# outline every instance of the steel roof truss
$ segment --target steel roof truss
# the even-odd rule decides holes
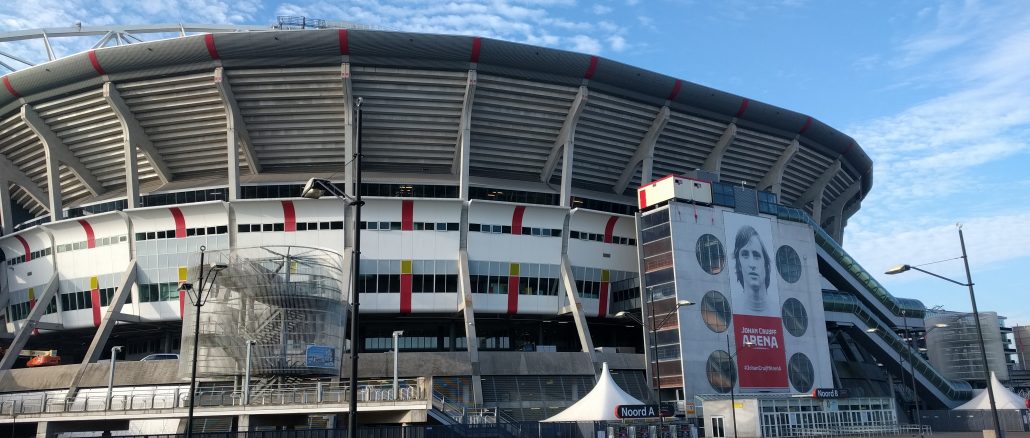
[[[654,119],[648,131],[638,145],[634,154],[627,163],[615,185],[613,187],[613,192],[620,195],[624,193],[635,172],[638,163],[641,165],[641,184],[652,180],[654,152],[657,141],[670,118],[670,110],[668,105],[663,106]]]

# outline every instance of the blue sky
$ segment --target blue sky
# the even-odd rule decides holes
[[[172,0],[49,0],[10,3],[0,14],[0,31],[65,26],[186,22],[271,25],[277,15],[296,15],[368,24],[396,30],[477,35],[595,54],[805,113],[855,137],[874,161],[874,187],[846,228],[845,248],[871,272],[878,273],[897,263],[918,264],[957,257],[960,253],[955,223],[963,223],[981,310],[995,310],[1009,318],[1009,325],[1030,323],[1030,229],[1030,40],[1030,8],[1024,0],[964,1],[650,0],[617,0],[589,2],[572,0],[423,1],[419,0],[292,1],[288,2]],[[971,310],[966,289],[915,272],[897,276],[876,275],[892,293],[955,310]],[[953,260],[924,267],[957,280],[964,277],[961,261]],[[0,48],[39,61],[43,51],[13,44]],[[59,51],[81,49],[83,43],[60,43]]]

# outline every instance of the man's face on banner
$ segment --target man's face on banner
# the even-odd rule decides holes
[[[757,236],[753,236],[744,247],[742,247],[738,254],[738,259],[742,272],[742,284],[748,294],[758,294],[765,290],[765,281],[767,274],[765,266],[765,262],[763,248]]]

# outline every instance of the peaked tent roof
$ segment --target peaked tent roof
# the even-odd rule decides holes
[[[1009,390],[1000,383],[993,372],[991,374],[991,383],[995,398],[997,410],[1022,410],[1030,407],[1027,400]],[[955,408],[955,410],[985,410],[990,409],[989,393],[985,390],[981,390],[973,399],[966,403]]]
[[[616,384],[610,374],[606,361],[603,365],[601,376],[593,389],[580,400],[563,411],[543,421],[548,422],[602,421],[609,420],[618,420],[615,414],[617,405],[640,405],[644,403],[628,394]]]

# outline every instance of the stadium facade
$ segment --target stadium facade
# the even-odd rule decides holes
[[[380,424],[454,421],[454,407],[496,409],[498,417],[533,420],[552,415],[588,391],[602,362],[608,362],[621,386],[643,400],[678,400],[677,411],[692,416],[694,402],[722,394],[807,394],[818,388],[848,388],[854,397],[897,397],[900,405],[953,406],[970,396],[969,384],[945,379],[895,332],[923,328],[923,304],[890,295],[840,247],[843,229],[872,186],[872,162],[855,140],[806,115],[595,56],[474,37],[336,29],[215,33],[91,50],[5,75],[0,95],[0,192],[3,301],[9,345],[0,364],[0,421],[50,433],[73,430],[181,430],[195,314],[183,282],[197,283],[201,252],[220,267],[201,315],[199,415],[206,431],[329,424],[347,408],[344,393],[347,306],[353,293],[361,293],[361,423]],[[359,189],[367,201],[356,224],[352,205],[341,199],[300,199],[301,186],[311,178],[327,178],[350,196]],[[21,353],[56,350],[64,366],[22,369]],[[392,332],[398,330],[403,394],[390,391]],[[124,346],[111,393],[106,387],[107,359],[112,346]],[[154,353],[182,353],[180,363],[128,362]],[[699,187],[696,193],[655,195],[663,183]],[[364,180],[355,187],[353,153],[361,142]],[[355,229],[361,232],[361,270],[352,272]],[[894,389],[888,374],[912,383],[916,393]],[[644,328],[621,316],[639,313]]]

